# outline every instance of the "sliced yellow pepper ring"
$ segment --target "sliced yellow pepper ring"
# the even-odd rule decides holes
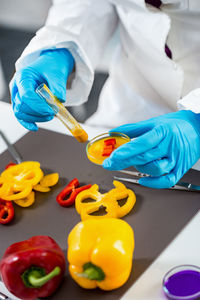
[[[103,204],[99,206],[99,203],[95,203],[92,205],[86,207],[81,210],[81,219],[83,220],[90,219],[94,219],[109,218],[116,218],[118,217],[117,210],[117,203],[113,202],[104,202]],[[92,215],[92,213],[97,212],[103,207],[104,209],[105,207],[106,214],[104,215]]]
[[[8,201],[21,199],[26,197],[31,193],[32,189],[32,185],[31,184],[28,184],[24,185],[13,185],[9,186],[11,187],[9,194],[5,195],[3,194],[2,193],[1,198]]]
[[[48,187],[56,185],[59,179],[59,174],[57,173],[53,173],[51,174],[46,175],[41,179],[40,184],[40,185],[44,187]]]
[[[45,187],[40,184],[36,184],[38,185],[33,186],[33,188],[35,191],[44,192],[49,192],[50,190],[50,188],[49,187]]]
[[[4,183],[0,183],[1,187],[0,185],[0,198],[4,199],[3,197],[10,195],[12,192],[12,187],[11,183],[7,182],[2,182]]]
[[[109,201],[110,196],[116,202],[118,206],[117,211],[118,218],[122,218],[124,216],[129,213],[135,204],[136,200],[136,197],[133,191],[129,189],[127,189],[125,185],[120,182],[115,180],[113,183],[115,187],[116,188],[109,191],[106,197]],[[121,207],[117,201],[127,198],[126,202]]]
[[[109,218],[111,217],[120,218],[128,214],[133,207],[136,201],[135,193],[131,190],[126,188],[126,186],[120,182],[116,181],[113,181],[115,188],[111,190],[107,193],[103,194],[100,193],[98,185],[94,184],[91,188],[79,193],[76,198],[75,205],[77,212],[81,215],[81,219],[84,220],[94,218],[94,219],[103,218]],[[106,208],[107,215],[100,216],[96,215],[95,217],[92,213],[97,212],[102,206]],[[123,199],[127,197],[126,203],[120,207],[118,201]],[[87,203],[85,201],[89,198],[96,201]]]
[[[75,207],[78,213],[81,214],[82,209],[88,207],[90,207],[94,205],[94,203],[101,203],[102,199],[104,196],[104,194],[101,194],[99,191],[99,187],[97,184],[93,184],[92,187],[79,193],[76,198],[75,203]],[[85,201],[87,199],[91,199],[96,201],[94,202],[84,202],[86,203],[82,202]],[[100,205],[99,206],[100,208]]]
[[[41,169],[40,168],[40,164],[37,162],[24,162],[17,165],[11,167],[13,168],[9,168],[2,172],[1,177],[3,181],[8,181],[16,183],[21,183],[25,184],[30,183],[28,184],[34,185],[38,184],[44,175]]]
[[[35,201],[35,193],[32,191],[27,197],[22,199],[17,200],[13,201],[18,205],[22,207],[28,207],[32,205]]]

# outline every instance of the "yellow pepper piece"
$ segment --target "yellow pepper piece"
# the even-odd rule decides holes
[[[109,191],[108,193],[102,194],[98,191],[99,189],[98,185],[93,185],[90,189],[80,192],[76,198],[75,202],[75,206],[77,211],[81,216],[82,220],[90,219],[109,218],[111,217],[116,218],[120,218],[124,216],[130,212],[136,201],[135,193],[131,190],[126,188],[126,186],[120,182],[116,181],[113,181],[115,188]],[[99,215],[92,215],[92,213],[96,212],[102,207],[104,207],[106,211],[106,214],[101,216]],[[124,205],[120,206],[118,201],[123,199],[127,198],[127,199]],[[83,202],[87,199],[91,199],[95,202],[87,202],[89,203]]]
[[[31,184],[28,184],[24,185],[12,185],[10,186],[10,190],[9,194],[5,195],[6,194],[1,194],[1,198],[8,201],[21,199],[26,197],[31,193],[32,189],[32,188]]]
[[[31,184],[32,186],[38,184],[44,175],[41,169],[40,168],[40,164],[37,162],[31,162],[26,161],[28,162],[23,162],[17,165],[11,167],[2,172],[1,177],[2,180],[4,181],[8,181],[13,182],[17,184]]]
[[[53,173],[51,174],[45,175],[40,182],[40,185],[44,187],[48,187],[56,185],[59,179],[59,174],[57,173]]]
[[[12,192],[12,185],[8,182],[2,182],[4,183],[0,183],[0,198],[7,196],[11,194]]]
[[[109,200],[111,198],[116,201],[117,205],[118,203],[117,214],[118,218],[121,218],[130,212],[135,204],[136,200],[136,197],[133,191],[129,189],[127,189],[125,185],[120,182],[115,180],[113,183],[115,187],[116,188],[109,191],[106,197]],[[118,201],[126,198],[127,198],[127,200],[125,204],[121,206],[119,205]]]
[[[36,184],[38,185],[33,186],[33,188],[35,191],[44,192],[49,192],[50,190],[50,188],[49,187],[45,187],[40,184]]]
[[[82,287],[88,289],[93,289],[98,287],[104,290],[112,290],[120,287],[126,282],[131,272],[134,247],[134,234],[132,228],[125,221],[114,218],[98,219],[93,219],[87,220],[79,223],[73,228],[68,237],[68,252],[69,272],[73,279]]]
[[[27,197],[22,199],[17,200],[13,201],[18,205],[22,207],[28,207],[32,205],[35,201],[35,193],[32,191]]]
[[[118,206],[116,202],[110,201],[104,201],[105,199],[106,194],[102,194],[98,191],[99,189],[98,185],[96,184],[89,189],[83,191],[78,194],[75,201],[75,205],[77,212],[81,215],[81,219],[84,220],[91,218],[94,219],[105,218],[105,217],[109,218],[114,217],[112,218],[117,218],[117,210]],[[98,216],[90,215],[93,213],[98,211],[102,206],[106,208],[106,212],[107,214],[102,216],[96,215]],[[96,201],[94,202],[84,203],[83,201],[87,199],[92,199]]]

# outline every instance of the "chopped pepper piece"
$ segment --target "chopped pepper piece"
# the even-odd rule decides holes
[[[49,192],[50,190],[50,188],[49,187],[45,187],[39,184],[38,184],[34,186],[33,185],[33,189],[36,191],[43,192]]]
[[[91,186],[91,184],[79,187],[78,189],[78,187],[80,184],[77,178],[74,178],[58,195],[56,199],[59,204],[60,205],[66,207],[73,205],[78,194],[84,190],[89,189]],[[69,196],[67,199],[65,198],[68,196]]]
[[[48,187],[56,185],[59,179],[59,174],[57,173],[53,173],[51,174],[46,175],[41,179],[40,184],[40,185],[44,187]]]
[[[114,146],[116,145],[116,139],[114,138],[110,138],[112,139],[108,139],[104,140],[104,144],[107,146],[111,145]]]
[[[0,224],[7,224],[11,222],[14,217],[14,208],[12,202],[3,200],[4,199],[0,199]]]
[[[116,139],[112,138],[110,139],[108,139],[104,140],[104,147],[103,149],[102,156],[110,156],[110,154],[114,151],[116,143]]]
[[[104,290],[112,290],[120,287],[126,282],[130,274],[132,266],[132,260],[134,248],[134,234],[132,228],[125,221],[114,218],[107,218],[109,219],[91,220],[87,220],[79,223],[73,228],[68,237],[68,250],[69,272],[73,279],[82,287],[88,289],[93,289],[98,287]]]
[[[89,189],[80,193],[77,197],[75,202],[75,206],[77,211],[80,215],[82,220],[91,219],[109,218],[113,217],[116,218],[120,218],[124,216],[130,212],[134,205],[136,201],[135,195],[133,191],[129,189],[127,189],[125,185],[118,181],[113,181],[115,188],[111,190],[107,193],[103,194],[100,193],[98,185],[94,185]],[[91,215],[95,212],[98,212],[101,207],[105,207],[106,211],[106,215]],[[125,204],[120,206],[118,201],[124,199],[127,198]],[[95,201],[92,202],[83,202],[87,199],[91,199]]]
[[[0,263],[0,270],[2,279],[7,289],[17,297],[21,299],[34,300],[32,299],[47,297],[54,293],[60,284],[65,272],[65,258],[61,249],[53,239],[47,236],[35,236],[27,240],[13,244],[8,247]]]
[[[110,146],[105,146],[103,149],[102,157],[103,156],[108,156],[113,152],[114,148],[112,145],[108,145]]]
[[[35,201],[35,193],[32,191],[26,198],[13,201],[16,203],[16,204],[22,207],[28,207],[32,205]]]

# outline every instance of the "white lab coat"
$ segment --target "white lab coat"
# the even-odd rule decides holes
[[[17,70],[24,67],[35,60],[43,49],[67,47],[75,58],[76,66],[75,77],[67,94],[66,106],[80,104],[86,101],[92,86],[94,75],[94,70],[99,61],[107,43],[118,25],[119,26],[120,38],[118,45],[110,65],[110,75],[101,92],[98,110],[88,121],[89,124],[113,127],[126,123],[135,122],[180,109],[188,109],[200,114],[200,0],[164,0],[161,9],[157,9],[149,5],[146,5],[144,0],[54,0],[45,26],[38,31],[36,35],[31,41],[15,65]],[[173,53],[173,60],[169,59],[164,51],[166,42]]]

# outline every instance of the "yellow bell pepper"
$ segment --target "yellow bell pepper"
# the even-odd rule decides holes
[[[68,250],[69,272],[73,279],[82,287],[88,289],[93,289],[98,287],[104,290],[112,290],[121,287],[128,279],[131,271],[134,246],[134,234],[132,228],[123,220],[114,218],[98,219],[93,219],[87,220],[79,223],[73,228],[68,237]]]
[[[13,201],[16,203],[16,204],[22,207],[28,207],[32,205],[35,201],[35,193],[32,191],[26,198]]]
[[[59,179],[59,174],[57,173],[53,173],[51,174],[45,175],[40,182],[40,185],[44,187],[48,187],[56,185]]]
[[[126,186],[120,182],[116,181],[113,181],[115,188],[109,191],[108,193],[102,194],[98,191],[99,189],[98,185],[93,185],[90,189],[80,192],[76,198],[75,202],[75,206],[77,211],[81,216],[82,220],[90,219],[109,218],[121,218],[130,212],[136,201],[135,193],[131,190],[126,188]],[[91,215],[95,212],[98,212],[101,207],[104,207],[106,211],[106,215]],[[127,198],[125,204],[120,206],[118,201]],[[91,199],[95,202],[83,202],[87,199]]]

